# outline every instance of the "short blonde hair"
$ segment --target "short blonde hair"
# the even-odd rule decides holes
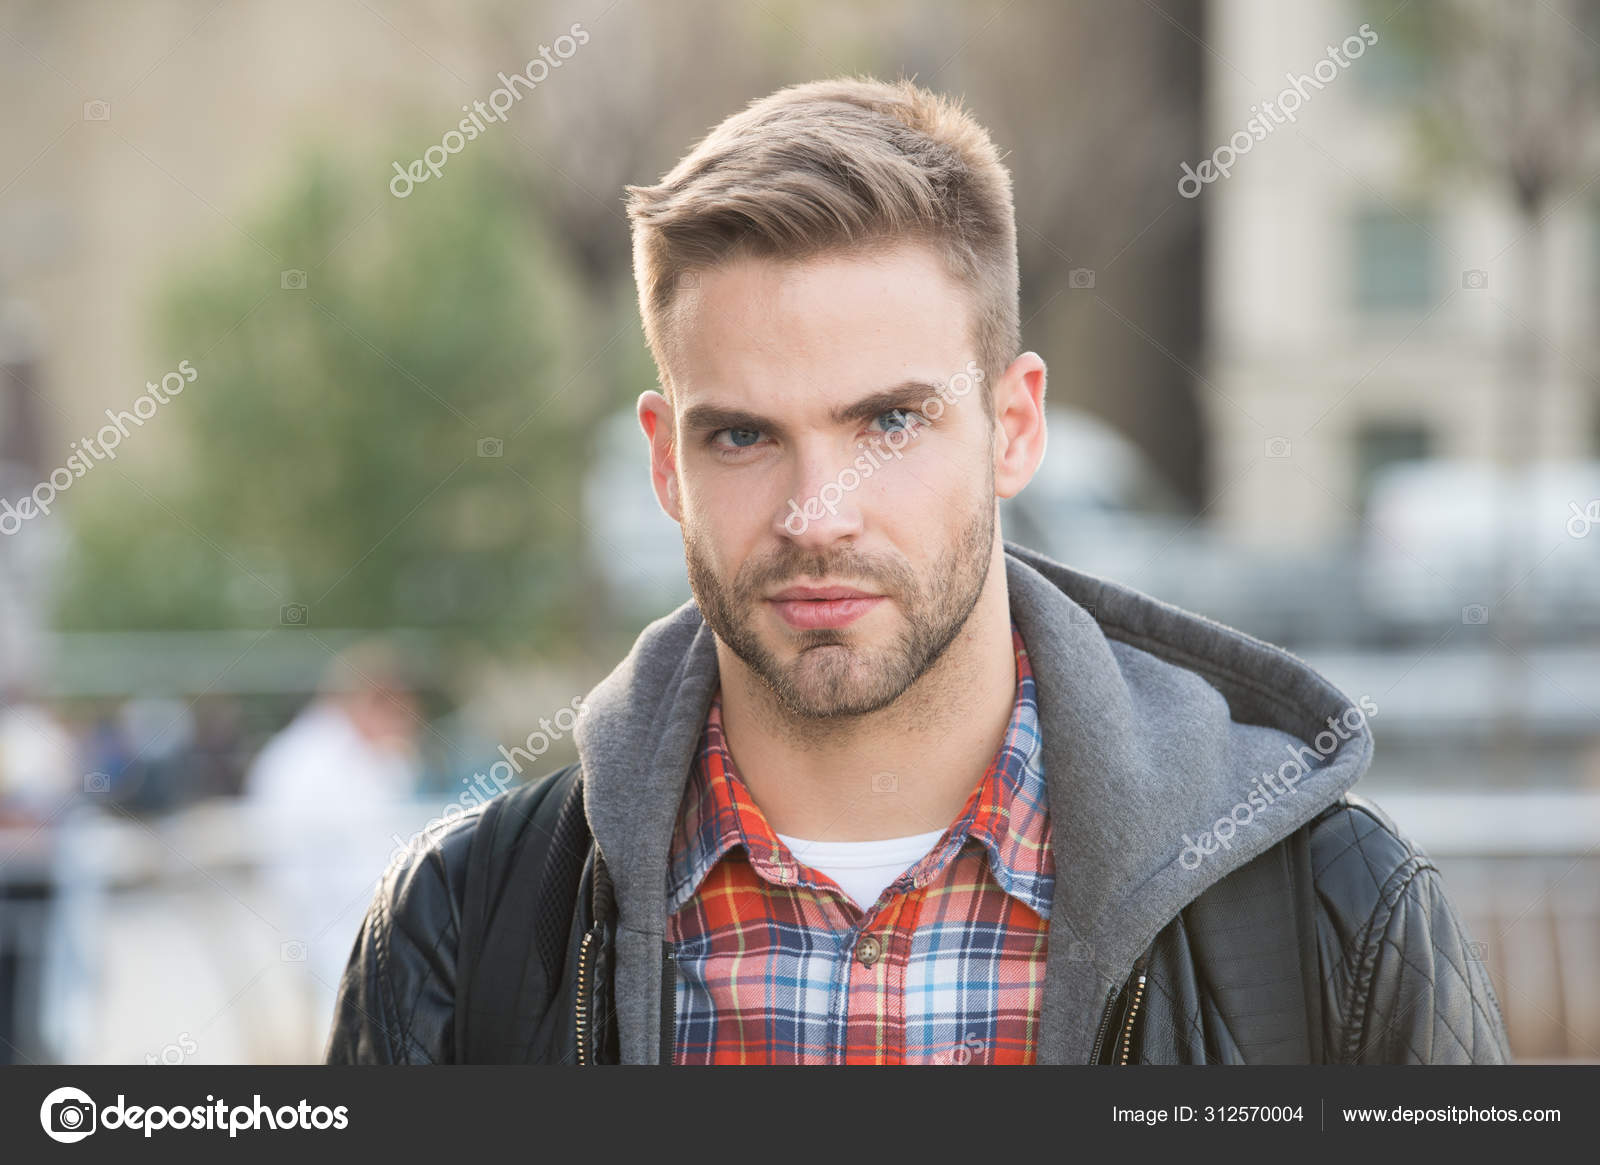
[[[987,132],[959,103],[902,80],[894,83],[859,77],[822,80],[788,87],[755,101],[717,126],[654,186],[626,186],[633,237],[633,263],[646,339],[668,395],[674,306],[692,274],[744,255],[799,260],[838,250],[875,251],[908,241],[925,242],[940,255],[953,279],[970,290],[973,312],[973,344],[990,388],[1019,351],[1019,284],[1011,178]],[[992,409],[991,392],[984,392],[985,408]]]

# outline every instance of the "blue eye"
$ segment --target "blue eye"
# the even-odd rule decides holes
[[[761,431],[747,428],[730,428],[716,431],[710,435],[710,443],[715,447],[724,450],[749,448],[760,442],[762,435]]]
[[[883,431],[888,431],[912,429],[919,423],[926,423],[924,417],[912,410],[900,408],[887,410],[874,419],[879,422],[887,420],[890,422],[884,426]]]

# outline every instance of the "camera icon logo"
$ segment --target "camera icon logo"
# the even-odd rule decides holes
[[[1093,962],[1095,955],[1094,947],[1091,943],[1081,940],[1070,942],[1068,948],[1068,959],[1073,962]]]
[[[1265,457],[1273,459],[1281,459],[1290,457],[1292,448],[1290,440],[1281,436],[1267,439],[1265,443]]]
[[[1096,285],[1096,270],[1087,268],[1077,268],[1069,270],[1069,286],[1074,289],[1093,289]]]
[[[1468,941],[1466,945],[1467,956],[1470,961],[1483,962],[1488,956],[1488,943],[1481,941]]]
[[[303,604],[292,603],[283,605],[280,609],[280,623],[285,626],[305,626],[308,621],[308,608]]]
[[[306,944],[298,940],[290,940],[280,944],[280,957],[283,962],[306,962],[307,955]]]
[[[875,793],[893,793],[898,791],[898,781],[897,774],[892,771],[881,771],[874,774],[871,778],[871,790]]]
[[[487,437],[479,440],[477,444],[477,455],[481,458],[498,458],[503,456],[503,439]]]
[[[301,269],[286,269],[281,272],[280,283],[281,289],[288,290],[303,290],[307,288],[307,273]]]
[[[1483,625],[1489,622],[1489,609],[1483,604],[1470,604],[1462,607],[1461,620],[1464,625]]]
[[[111,788],[111,779],[109,774],[97,771],[85,774],[83,781],[83,791],[92,794],[99,794],[108,793]]]
[[[111,120],[111,108],[109,102],[102,100],[91,100],[83,103],[83,120],[87,122],[95,121],[102,122]]]
[[[691,272],[680,272],[676,279],[676,286],[680,289],[698,289],[700,286],[700,278],[697,272],[689,271]]]
[[[1488,287],[1488,272],[1478,269],[1470,269],[1464,271],[1462,275],[1462,288],[1470,290],[1482,290]]]
[[[97,1125],[97,1105],[87,1094],[73,1087],[61,1087],[48,1094],[41,1105],[40,1118],[44,1132],[55,1141],[63,1143],[76,1143],[95,1132]]]

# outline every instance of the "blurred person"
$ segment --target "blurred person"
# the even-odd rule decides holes
[[[47,923],[57,893],[52,868],[55,828],[85,787],[77,770],[74,741],[47,707],[16,685],[6,692],[0,711],[0,1063],[12,1063],[40,1050],[40,1000],[38,996]]]
[[[479,805],[385,872],[349,961],[324,1059],[331,1063],[1012,1063],[1501,1062],[1509,1056],[1498,1006],[1429,862],[1379,809],[1348,793],[1372,760],[1371,699],[1355,703],[1290,653],[1111,581],[1088,576],[1001,539],[997,503],[1022,491],[1045,456],[1045,364],[1020,346],[1015,222],[1009,175],[986,131],[957,103],[906,83],[843,78],[786,88],[727,118],[655,186],[629,188],[636,284],[661,387],[637,403],[658,503],[681,528],[693,602],[645,628],[627,658],[581,702],[575,729],[579,762]]]
[[[364,644],[337,656],[324,678],[318,696],[265,745],[245,774],[244,795],[260,803],[279,805],[328,804],[331,796],[346,806],[388,802],[410,796],[418,776],[419,705],[396,655],[382,644]]]
[[[126,700],[117,712],[117,727],[129,755],[120,766],[106,771],[111,796],[122,806],[139,813],[155,815],[172,811],[197,798],[193,752],[196,725],[191,703],[175,696],[136,695]]]
[[[75,741],[48,708],[19,688],[11,689],[0,708],[0,824],[34,824],[48,821],[84,789],[82,776],[77,770]]]
[[[267,888],[274,898],[281,960],[305,965],[311,1046],[315,1048],[331,1017],[336,986],[376,875],[392,846],[393,814],[414,796],[421,771],[419,757],[420,709],[403,662],[392,648],[377,640],[348,649],[331,663],[316,698],[263,747],[244,775],[243,800],[257,809],[258,840],[264,850]]]
[[[119,792],[126,773],[133,767],[136,757],[128,741],[121,717],[116,707],[97,707],[86,716],[87,726],[82,732],[81,746],[86,770],[108,774],[113,797]]]

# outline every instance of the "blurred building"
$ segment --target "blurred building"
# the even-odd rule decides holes
[[[1215,0],[1209,7],[1206,156],[1250,128],[1261,107],[1300,77],[1304,98],[1292,124],[1276,124],[1199,194],[1207,225],[1206,293],[1210,350],[1202,393],[1216,457],[1210,511],[1225,531],[1288,552],[1315,550],[1348,533],[1359,520],[1385,466],[1417,457],[1495,461],[1512,426],[1526,425],[1528,460],[1594,459],[1600,452],[1600,398],[1594,370],[1600,350],[1600,218],[1591,189],[1578,183],[1555,194],[1544,224],[1532,232],[1514,205],[1509,183],[1428,164],[1418,118],[1439,94],[1438,66],[1383,18],[1406,5],[1367,5],[1341,0],[1280,4],[1264,0]],[[1312,70],[1365,23],[1377,40],[1324,84]],[[1549,522],[1556,533],[1569,515],[1564,506]],[[1526,339],[1549,349],[1537,363]]]

